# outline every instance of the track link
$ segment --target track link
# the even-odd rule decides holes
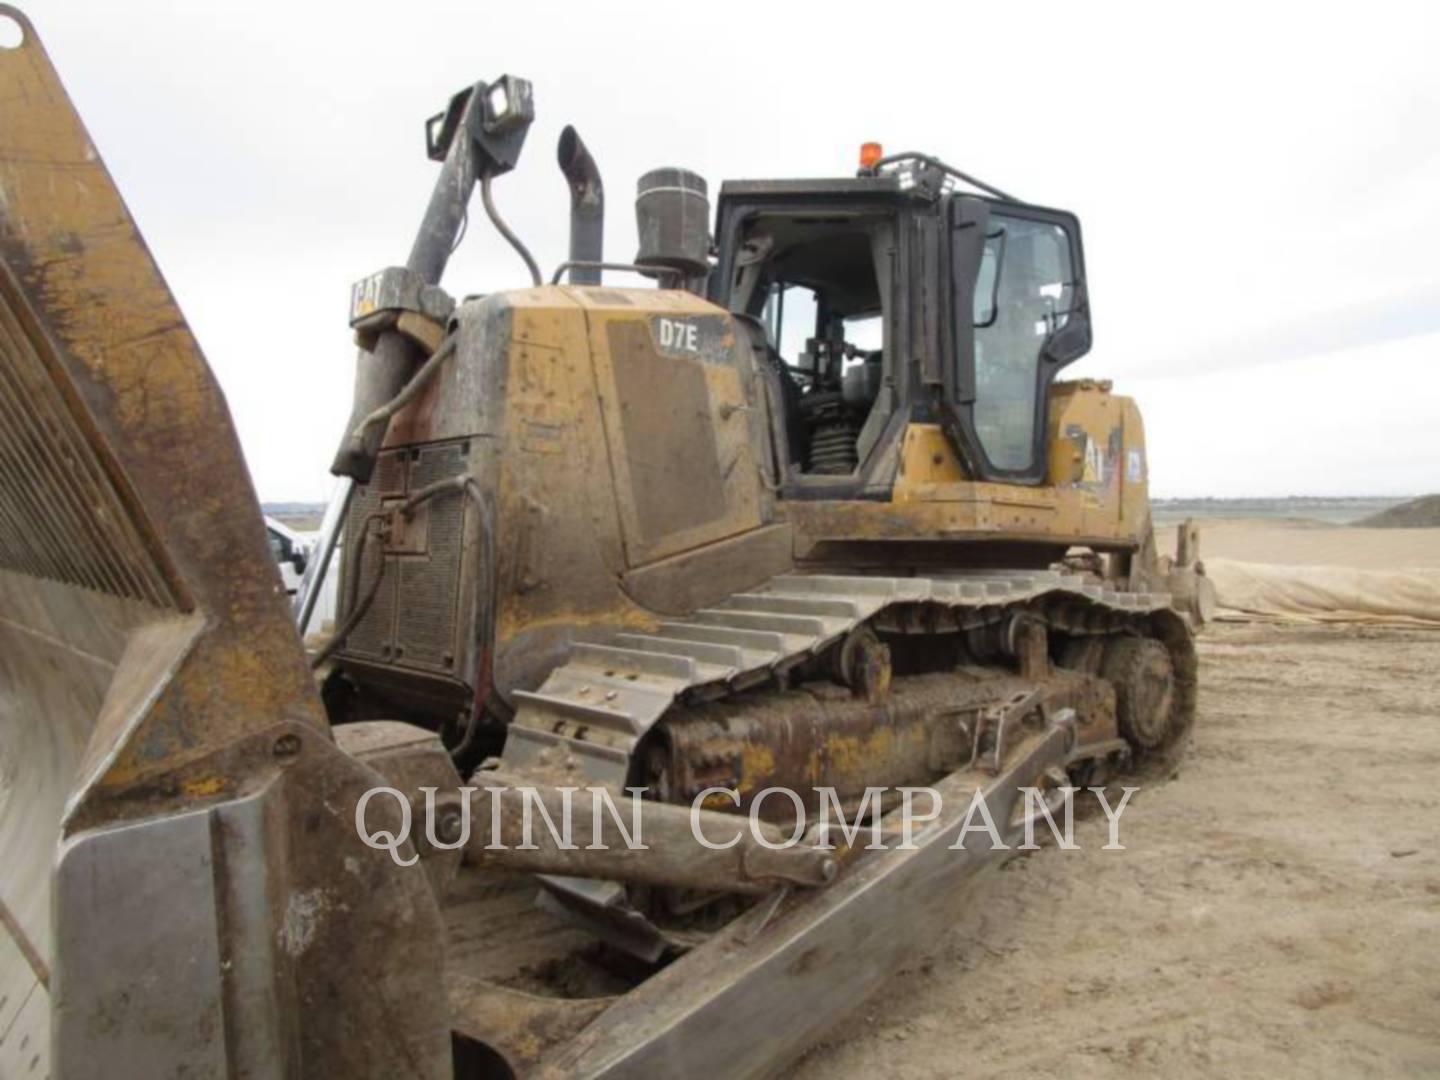
[[[588,782],[623,784],[639,742],[675,704],[719,699],[762,686],[784,686],[797,667],[817,658],[866,624],[889,633],[937,634],[996,626],[1019,614],[1042,621],[1052,633],[1078,638],[1119,633],[1157,640],[1169,651],[1176,678],[1175,716],[1169,736],[1154,748],[1139,747],[1135,764],[1144,773],[1167,768],[1187,738],[1195,707],[1195,654],[1188,624],[1171,608],[1169,594],[1116,590],[1061,571],[987,570],[918,577],[783,575],[680,620],[660,622],[650,633],[612,631],[574,643],[566,662],[554,669],[537,691],[514,691],[516,710],[503,758],[515,767],[545,773],[561,762],[573,773],[576,761]]]

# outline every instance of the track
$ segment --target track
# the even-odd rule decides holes
[[[1053,634],[1075,637],[1126,633],[1161,640],[1170,651],[1179,689],[1176,732],[1166,751],[1181,744],[1194,718],[1195,662],[1189,631],[1169,606],[1169,595],[1111,589],[1061,571],[960,571],[929,577],[784,575],[680,621],[661,622],[651,633],[604,632],[574,645],[568,658],[535,692],[515,691],[517,711],[507,739],[504,760],[518,768],[544,772],[554,768],[558,758],[572,755],[593,782],[620,783],[629,773],[632,755],[645,735],[678,703],[712,701],[763,686],[785,686],[794,671],[826,654],[864,625],[892,634],[932,635],[1006,628],[1017,616],[1039,621]]]

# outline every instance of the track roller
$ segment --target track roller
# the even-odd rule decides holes
[[[1169,650],[1158,641],[1145,638],[1123,637],[1111,639],[1106,645],[1100,672],[1115,688],[1118,725],[1122,734],[1141,750],[1155,750],[1163,746],[1171,734],[1177,700],[1175,673]]]

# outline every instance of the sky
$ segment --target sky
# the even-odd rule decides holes
[[[423,154],[423,122],[463,86],[507,72],[534,80],[537,117],[518,168],[495,183],[499,209],[548,271],[565,258],[568,200],[553,150],[563,125],[574,122],[598,161],[607,188],[606,256],[634,257],[634,181],[655,165],[685,165],[717,187],[722,179],[852,175],[860,142],[933,153],[1021,198],[1074,211],[1083,223],[1096,346],[1066,374],[1110,379],[1138,400],[1146,420],[1153,496],[1405,495],[1440,490],[1440,9],[1436,4],[1060,4],[630,3],[179,3],[22,2],[224,387],[262,501],[323,501],[332,487],[327,468],[348,414],[355,356],[345,316],[352,282],[406,257],[438,167]],[[442,283],[455,296],[525,285],[525,269],[478,211]]]

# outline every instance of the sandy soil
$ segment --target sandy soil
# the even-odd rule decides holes
[[[1201,558],[1220,557],[1251,562],[1342,566],[1377,570],[1420,567],[1440,567],[1440,528],[1365,528],[1331,525],[1306,519],[1261,520],[1251,519],[1201,519]],[[1156,529],[1158,551],[1173,554],[1175,550],[1175,528]]]
[[[978,888],[970,911],[926,960],[905,970],[831,1041],[813,1049],[796,1070],[800,1077],[865,1076],[1432,1076],[1440,1074],[1440,802],[1434,779],[1440,760],[1440,631],[1231,625],[1208,629],[1201,638],[1202,698],[1194,744],[1178,777],[1138,793],[1123,818],[1124,852],[1102,851],[1107,829],[1097,813],[1076,824],[1081,851],[1046,850],[1013,860]]]

